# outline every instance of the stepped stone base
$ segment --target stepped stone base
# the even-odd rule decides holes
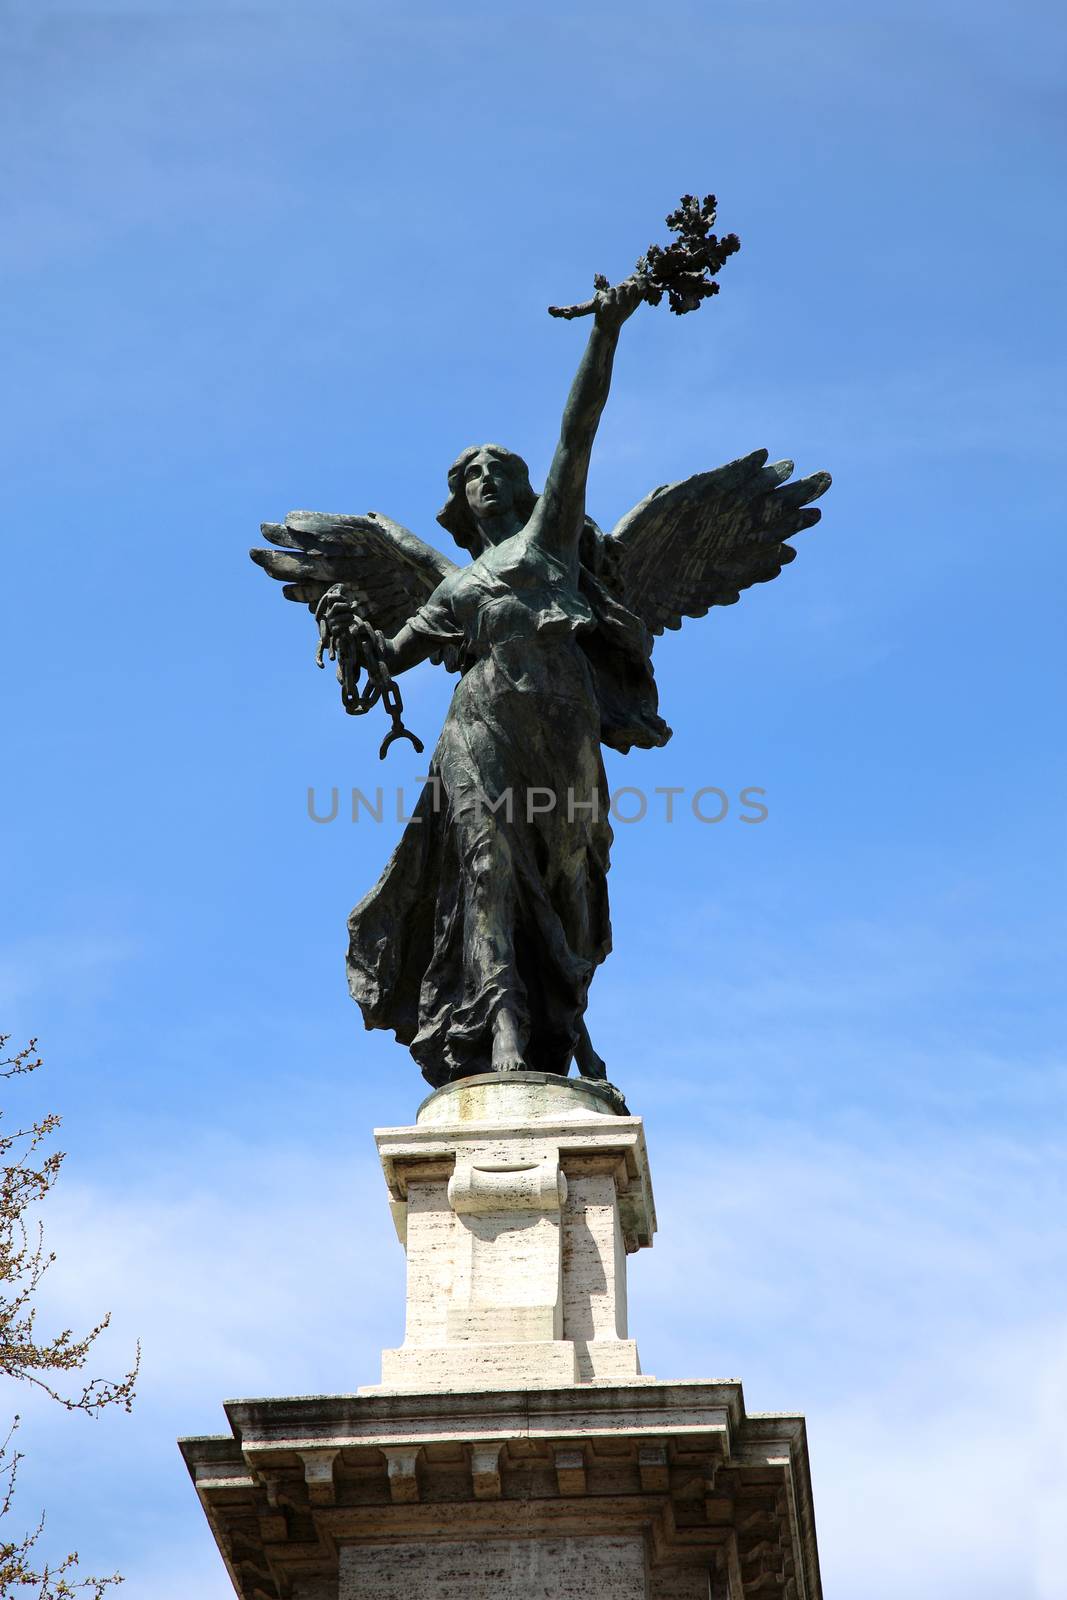
[[[799,1416],[747,1416],[738,1382],[662,1383],[643,1375],[626,1323],[626,1255],[652,1243],[655,1215],[641,1120],[619,1112],[620,1098],[587,1083],[532,1073],[462,1080],[428,1097],[413,1127],[379,1130],[376,1136],[397,1233],[407,1252],[407,1320],[403,1345],[382,1355],[382,1381],[353,1395],[229,1402],[230,1435],[182,1440],[181,1448],[238,1595],[244,1600],[705,1600],[821,1600],[804,1422]]]

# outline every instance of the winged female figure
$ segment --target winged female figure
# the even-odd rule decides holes
[[[659,713],[651,662],[653,636],[737,599],[745,588],[775,578],[796,553],[785,541],[820,518],[810,503],[830,485],[824,472],[791,483],[792,463],[767,464],[766,450],[651,493],[606,536],[585,513],[590,451],[608,394],[619,333],[643,297],[639,280],[601,286],[587,308],[593,324],[570,391],[544,491],[536,495],[523,458],[493,443],[466,449],[448,471],[448,500],[437,518],[470,559],[457,565],[407,530],[379,515],[344,517],[298,512],[262,531],[276,548],[251,551],[255,560],[318,614],[326,640],[343,661],[357,658],[387,697],[392,680],[425,659],[461,674],[413,817],[378,882],[349,916],[348,982],[368,1028],[392,1029],[434,1087],[473,1073],[531,1070],[606,1078],[584,1023],[590,981],[612,945],[606,880],[612,839],[601,744],[620,751],[665,745],[671,732]],[[346,708],[366,709],[349,685]]]

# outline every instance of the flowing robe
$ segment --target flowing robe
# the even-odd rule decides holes
[[[612,837],[600,740],[622,747],[665,742],[669,732],[656,714],[647,633],[583,566],[577,583],[564,564],[524,529],[447,578],[410,623],[436,650],[458,652],[466,664],[431,763],[430,779],[381,879],[349,917],[349,984],[368,1027],[390,1028],[411,1051],[431,1085],[490,1069],[494,1018],[502,1006],[513,1011],[529,1069],[567,1073],[594,970],[611,948],[606,878]]]

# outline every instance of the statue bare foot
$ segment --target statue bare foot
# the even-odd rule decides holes
[[[494,1023],[492,1054],[492,1072],[509,1072],[526,1070],[518,1028],[514,1014],[506,1008],[502,1008],[497,1013]]]
[[[607,1081],[607,1071],[606,1064],[593,1047],[584,1018],[580,1024],[579,1032],[574,1051],[574,1058],[580,1077]]]

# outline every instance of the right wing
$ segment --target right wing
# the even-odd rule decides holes
[[[288,600],[306,603],[313,612],[328,588],[339,583],[350,589],[365,620],[388,637],[396,634],[449,574],[456,570],[456,564],[404,527],[377,513],[356,516],[299,511],[289,513],[284,524],[262,523],[261,532],[277,549],[253,548],[249,556],[284,586],[283,593]]]
[[[722,467],[655,490],[621,520],[605,544],[613,564],[616,585],[629,609],[638,614],[653,634],[679,628],[684,618],[704,616],[711,607],[735,603],[744,589],[775,579],[796,554],[786,540],[819,521],[820,511],[809,504],[829,488],[830,474],[819,472],[789,484],[794,463],[787,461],[767,465],[767,450],[760,450]]]

